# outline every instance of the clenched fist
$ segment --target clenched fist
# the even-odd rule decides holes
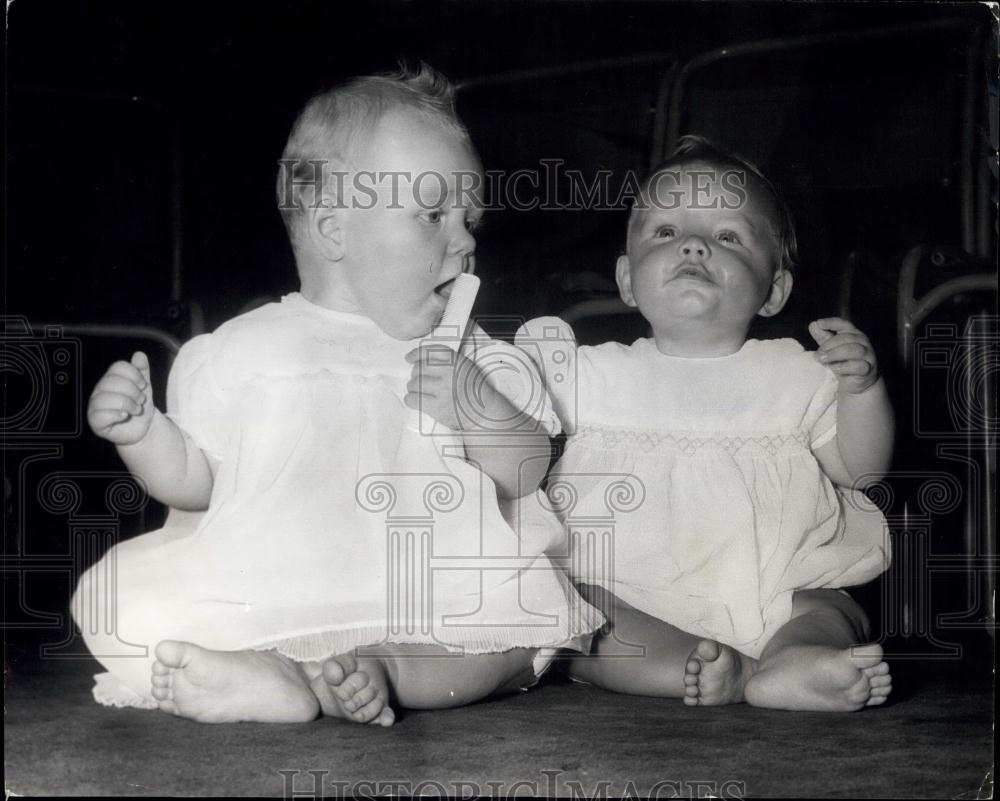
[[[150,429],[155,413],[153,401],[149,362],[146,354],[140,351],[133,354],[130,362],[120,361],[114,362],[97,384],[90,397],[87,413],[88,422],[95,434],[117,445],[130,445],[141,441]]]

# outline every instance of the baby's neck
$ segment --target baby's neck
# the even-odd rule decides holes
[[[362,314],[361,310],[356,305],[344,301],[344,299],[332,293],[317,291],[314,289],[303,286],[300,290],[302,297],[314,305],[333,311],[351,314]]]
[[[364,314],[357,303],[345,288],[329,280],[328,276],[318,272],[313,272],[300,269],[300,295],[314,305],[333,311],[355,314]]]
[[[653,331],[653,339],[658,350],[666,355],[684,358],[709,358],[726,356],[736,353],[743,347],[747,338],[745,332],[737,335],[729,334],[722,334],[714,336],[706,336],[704,332],[686,332],[682,331],[660,332]]]

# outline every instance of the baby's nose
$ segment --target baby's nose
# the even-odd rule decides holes
[[[463,225],[457,228],[451,238],[450,247],[451,252],[468,255],[474,252],[476,245],[476,240],[470,231]]]
[[[707,258],[710,254],[710,250],[707,243],[700,236],[691,235],[682,241],[679,247],[679,251],[682,256],[690,258]]]

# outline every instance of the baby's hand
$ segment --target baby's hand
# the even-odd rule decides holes
[[[482,371],[476,363],[442,345],[423,345],[407,354],[406,359],[413,367],[404,402],[410,408],[419,410],[454,431],[458,431],[468,427],[488,429],[495,428],[498,420],[509,418],[508,410],[497,411],[503,399],[487,381]]]
[[[130,362],[118,361],[112,365],[97,384],[90,397],[87,414],[88,422],[95,434],[118,445],[132,445],[143,439],[151,426],[155,410],[152,397],[149,362],[144,352],[135,352]]]
[[[860,394],[878,382],[879,374],[876,356],[868,338],[849,322],[840,318],[823,318],[809,324],[809,332],[818,345],[818,358],[838,376],[840,390],[852,394]]]

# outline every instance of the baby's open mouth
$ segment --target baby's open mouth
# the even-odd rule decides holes
[[[436,286],[434,292],[447,300],[450,296],[455,283],[455,276]]]

